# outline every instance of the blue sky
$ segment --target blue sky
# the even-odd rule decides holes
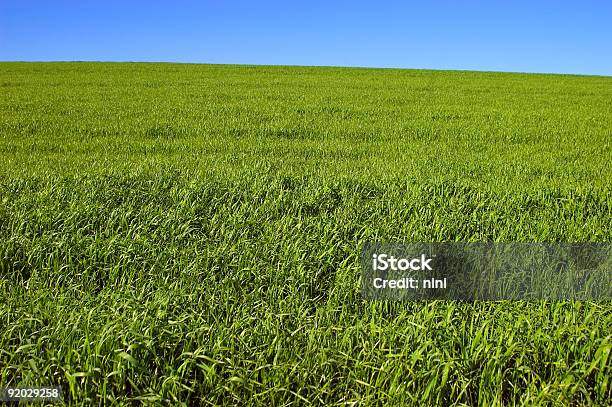
[[[566,73],[612,75],[612,2],[581,0],[570,1],[424,1],[420,2],[350,1],[179,1],[114,1],[57,1],[0,0],[0,60],[46,61],[51,60],[154,61],[220,63],[388,67]]]

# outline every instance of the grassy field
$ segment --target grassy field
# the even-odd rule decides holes
[[[137,400],[169,404],[340,405],[612,405],[612,302],[364,302],[360,292],[360,250],[365,241],[612,242],[612,78],[606,77],[371,69],[106,63],[0,63],[0,386],[61,384],[67,404],[125,403]]]

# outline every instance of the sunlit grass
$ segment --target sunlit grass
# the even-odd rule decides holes
[[[67,402],[80,404],[140,401],[176,404],[388,404],[437,405],[551,404],[608,405],[611,399],[612,306],[609,302],[384,303],[361,300],[359,254],[364,241],[505,241],[612,242],[612,202],[612,78],[597,77],[391,70],[144,64],[0,64],[0,72],[0,386],[61,384]]]

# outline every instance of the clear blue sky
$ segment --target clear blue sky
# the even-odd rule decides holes
[[[514,1],[510,0],[393,2],[379,1],[265,1],[143,1],[139,0],[61,1],[0,0],[0,60],[44,60],[162,61],[219,63],[358,66],[566,73],[612,75],[612,1],[575,0],[571,1]]]

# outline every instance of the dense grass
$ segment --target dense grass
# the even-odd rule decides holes
[[[1,63],[0,74],[0,386],[61,384],[68,404],[100,404],[138,400],[176,404],[335,404],[339,405],[538,404],[611,405],[612,306],[611,302],[429,302],[407,303],[365,302],[359,291],[359,253],[364,241],[489,241],[612,242],[612,78],[549,75],[324,68],[185,65],[164,64]]]

